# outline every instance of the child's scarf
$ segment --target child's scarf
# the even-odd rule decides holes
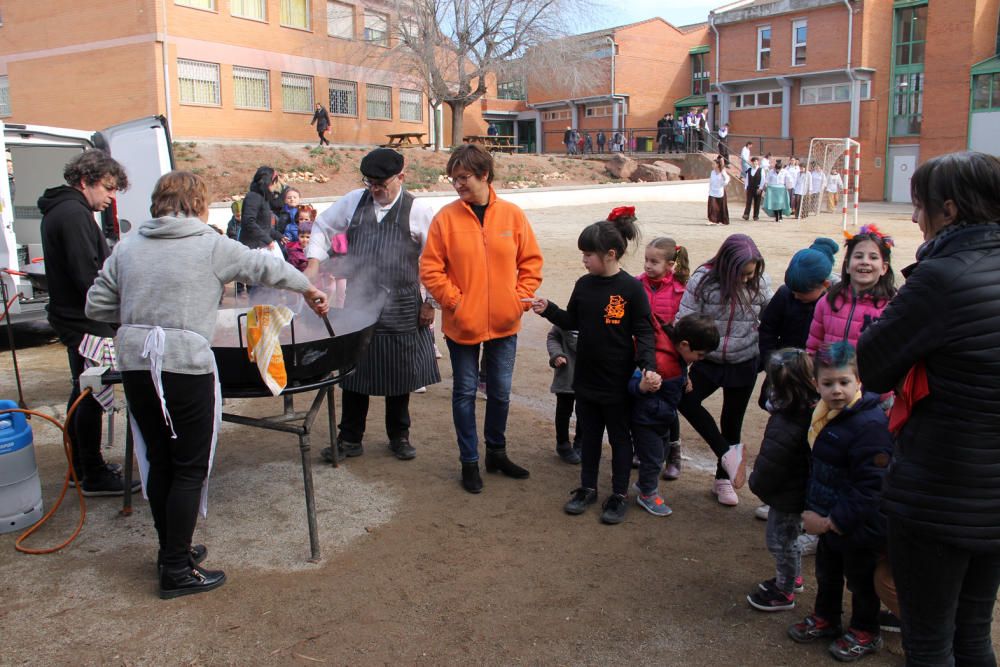
[[[810,447],[814,445],[816,439],[825,426],[844,410],[842,409],[831,409],[825,402],[821,400],[817,404],[813,412],[810,425],[807,436]],[[860,388],[854,397],[846,407],[852,407],[863,397]]]

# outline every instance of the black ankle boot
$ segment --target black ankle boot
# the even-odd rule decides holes
[[[485,467],[487,472],[494,473],[499,472],[507,476],[517,479],[523,479],[529,477],[529,471],[513,463],[507,456],[505,448],[492,449],[487,448],[486,452]]]
[[[478,462],[462,462],[462,485],[465,490],[470,493],[477,494],[481,492],[483,487],[483,482],[479,470]]]
[[[164,571],[160,577],[160,590],[159,594],[161,599],[170,599],[182,596],[206,592],[217,588],[225,583],[226,575],[222,570],[214,571],[205,570],[198,566],[194,566],[189,569],[173,572]]]

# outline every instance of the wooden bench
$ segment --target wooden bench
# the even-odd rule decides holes
[[[390,133],[386,135],[388,140],[387,143],[381,144],[381,147],[397,149],[408,148],[429,148],[432,144],[423,142],[424,132],[404,132],[402,133]]]
[[[462,138],[464,142],[480,144],[490,152],[502,152],[517,153],[522,147],[516,143],[514,135],[468,135]]]

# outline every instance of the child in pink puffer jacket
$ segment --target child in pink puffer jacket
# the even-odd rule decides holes
[[[879,317],[882,311],[895,294],[894,276],[890,263],[892,239],[879,231],[875,225],[862,226],[857,234],[847,240],[840,282],[831,287],[826,297],[820,300],[816,305],[807,343],[807,351],[813,355],[824,345],[846,340],[855,346],[862,330]]]

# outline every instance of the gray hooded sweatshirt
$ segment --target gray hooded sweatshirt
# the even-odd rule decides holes
[[[149,370],[149,360],[141,358],[144,345],[151,326],[160,326],[166,331],[162,371],[187,374],[205,374],[213,372],[214,362],[210,344],[216,324],[218,307],[225,284],[235,281],[305,292],[311,287],[308,279],[291,265],[262,251],[249,249],[240,243],[220,234],[197,218],[160,217],[146,222],[116,245],[87,294],[86,313],[90,319],[122,324],[116,337],[116,350],[119,369],[124,371]]]

